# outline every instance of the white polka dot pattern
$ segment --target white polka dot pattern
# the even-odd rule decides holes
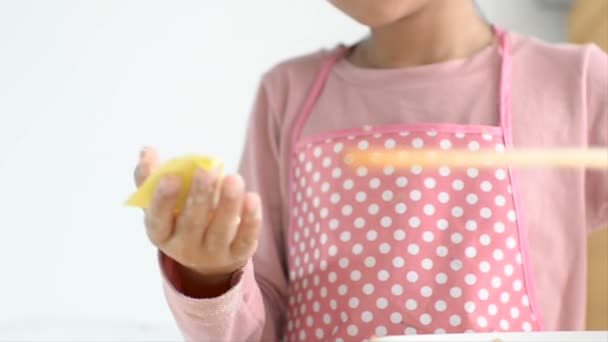
[[[466,149],[473,151],[484,149],[505,150],[502,137],[486,133],[453,133],[440,130],[378,133],[369,127],[359,135],[329,139],[299,147],[292,161],[295,180],[292,184],[293,207],[288,239],[289,285],[287,336],[288,341],[341,340],[361,340],[374,336],[481,331],[536,330],[539,326],[532,313],[524,275],[516,216],[507,169],[451,169],[445,166],[435,169],[416,167],[403,171],[388,165],[378,169],[367,167],[350,168],[343,160],[350,149],[360,150],[410,148]]]

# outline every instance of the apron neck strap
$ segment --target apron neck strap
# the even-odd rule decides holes
[[[508,147],[512,146],[511,122],[512,120],[512,91],[511,87],[512,83],[512,67],[510,46],[508,36],[506,32],[500,28],[494,27],[499,45],[499,52],[501,57],[500,78],[500,101],[499,105],[500,117],[500,125],[503,130],[505,140]]]
[[[295,146],[300,137],[303,127],[314,107],[335,64],[347,54],[348,50],[345,46],[340,46],[329,56],[323,64],[313,84],[308,96],[296,118],[292,131],[292,146]]]
[[[510,49],[507,33],[502,29],[495,26],[493,28],[496,34],[499,45],[499,52],[501,57],[500,78],[500,101],[499,105],[500,117],[500,125],[503,130],[507,147],[512,146],[511,123],[511,111],[511,79],[512,69]],[[308,96],[296,118],[293,126],[291,144],[295,146],[301,135],[303,127],[314,107],[335,64],[347,54],[348,48],[340,45],[326,60],[323,64],[313,84]]]

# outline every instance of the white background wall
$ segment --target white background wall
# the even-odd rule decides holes
[[[179,337],[164,301],[154,252],[144,236],[140,212],[121,205],[133,189],[131,173],[141,145],[156,145],[166,157],[197,151],[222,157],[231,171],[237,166],[246,120],[260,75],[279,60],[340,42],[354,42],[365,31],[322,1],[260,0],[256,1],[60,0],[0,0],[0,340],[33,339],[175,339]],[[563,13],[540,11],[531,0],[485,0],[480,3],[489,18],[503,26],[554,41],[563,39]]]

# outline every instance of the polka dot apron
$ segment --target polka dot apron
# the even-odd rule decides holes
[[[502,55],[501,80],[500,127],[439,124],[422,124],[373,127],[327,133],[304,140],[300,139],[301,130],[333,66],[345,53],[344,48],[326,62],[294,127],[293,154],[290,167],[291,217],[288,238],[289,296],[285,338],[289,341],[359,341],[388,335],[541,330],[542,326],[537,312],[516,180],[512,169],[451,169],[446,166],[430,169],[416,166],[404,171],[387,164],[381,169],[353,168],[344,162],[346,151],[353,148],[364,151],[369,149],[428,148],[447,150],[464,148],[473,151],[490,148],[503,151],[512,145],[510,127],[510,59],[507,36],[497,29]]]

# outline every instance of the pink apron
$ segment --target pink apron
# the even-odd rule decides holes
[[[414,166],[409,170],[399,170],[388,164],[382,169],[351,168],[343,161],[347,150],[433,148],[444,150],[466,148],[472,151],[489,148],[501,151],[512,146],[511,122],[511,63],[506,33],[497,30],[501,48],[500,127],[444,124],[406,124],[335,131],[301,140],[301,130],[333,67],[346,54],[344,48],[325,63],[294,127],[290,171],[290,225],[287,238],[289,277],[288,317],[285,335],[287,341],[357,341],[388,335],[541,330],[542,326],[533,293],[534,287],[515,173],[509,169],[481,169],[451,170],[447,167],[428,169]]]

